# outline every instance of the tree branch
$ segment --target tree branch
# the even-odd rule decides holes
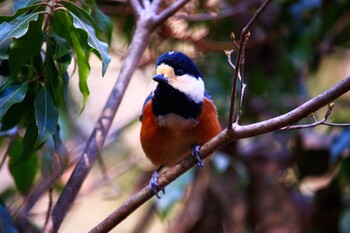
[[[140,4],[139,0],[129,0],[131,6],[133,10],[134,14],[137,17],[135,18],[139,18],[143,9],[142,10],[141,2]]]
[[[181,13],[175,15],[176,18],[183,19],[187,21],[197,22],[223,19],[223,18],[230,17],[246,12],[249,9],[251,2],[241,2],[240,4],[235,6],[226,8],[219,12],[207,13],[198,14],[192,15]]]
[[[200,152],[203,159],[207,157],[219,148],[224,146],[231,142],[241,139],[255,136],[271,132],[293,124],[333,101],[345,93],[350,90],[350,75],[328,90],[291,111],[282,115],[265,121],[243,126],[233,124],[232,129],[225,129],[218,135],[202,146]],[[127,201],[99,224],[95,228],[90,231],[90,233],[99,233],[106,232],[112,229],[116,226],[135,210],[152,197],[154,196],[149,186],[147,186],[137,193],[132,195]],[[159,187],[165,187],[196,164],[196,163],[190,155],[173,167],[161,174],[158,180]]]
[[[134,35],[129,48],[128,53],[124,61],[117,80],[109,97],[102,111],[93,131],[79,160],[75,168],[57,202],[55,206],[48,226],[45,232],[57,232],[65,216],[75,200],[83,182],[86,178],[92,167],[104,144],[106,137],[116,113],[119,107],[127,87],[148,43],[149,37],[155,27],[168,17],[179,9],[189,1],[186,0],[177,1],[161,13],[159,17],[156,16],[156,12],[150,12],[151,8],[143,9],[139,1],[137,0],[129,0],[138,18]]]
[[[327,122],[328,119],[332,112],[335,105],[334,103],[330,103],[329,105],[328,103],[328,109],[323,119],[319,121],[318,121],[313,113],[312,112],[311,116],[314,121],[314,122],[310,124],[296,125],[290,125],[286,127],[281,128],[281,130],[288,130],[303,129],[308,128],[315,127],[319,125],[335,126],[340,127],[345,127],[350,126],[350,123],[335,123]]]
[[[129,48],[129,52],[125,60],[115,85],[98,120],[94,129],[88,141],[84,151],[73,172],[58,200],[53,210],[52,220],[54,232],[57,232],[67,212],[73,203],[78,193],[83,182],[86,178],[102,148],[113,119],[119,107],[125,91],[136,68],[138,63],[140,60],[147,44],[150,32],[149,30],[139,24],[136,29],[133,39]]]
[[[159,14],[154,16],[154,25],[157,26],[161,23],[163,22],[172,15],[180,9],[187,3],[190,1],[188,0],[177,0]]]

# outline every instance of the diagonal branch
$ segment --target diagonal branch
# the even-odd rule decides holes
[[[154,25],[157,26],[161,23],[163,22],[172,15],[180,9],[187,3],[190,1],[188,0],[177,0],[168,7],[162,11],[162,12],[157,15],[155,15],[154,20]]]
[[[182,14],[180,13],[175,16],[176,18],[183,19],[187,21],[198,22],[223,19],[224,18],[231,17],[245,12],[250,9],[251,2],[245,1],[239,4],[234,6],[235,7],[226,7],[219,12],[217,13],[203,13],[194,15]]]
[[[141,2],[140,4],[139,0],[129,0],[131,6],[133,10],[134,14],[137,18],[139,18],[143,9],[142,10]]]
[[[313,113],[311,115],[312,119],[313,117],[314,122],[310,124],[296,125],[292,125],[285,127],[284,127],[279,130],[292,130],[310,128],[315,127],[319,125],[334,126],[341,127],[345,127],[350,126],[350,123],[335,123],[327,122],[328,119],[332,112],[335,105],[334,103],[330,103],[329,105],[328,103],[328,109],[323,119],[319,121],[318,121]]]
[[[232,129],[225,129],[218,135],[202,146],[200,152],[203,160],[219,148],[224,146],[231,142],[241,139],[255,136],[275,131],[276,130],[290,125],[300,120],[314,112],[333,101],[350,90],[350,76],[341,81],[330,89],[308,101],[302,105],[287,113],[282,115],[265,121],[243,126],[233,124]],[[106,232],[112,229],[116,226],[134,211],[147,201],[154,196],[154,195],[148,185],[140,191],[134,194],[121,206],[117,209],[92,230],[89,233],[99,233]],[[158,180],[159,187],[165,187],[196,164],[191,155],[178,163],[178,164],[162,173]]]
[[[93,166],[104,144],[107,135],[115,115],[119,107],[127,87],[136,68],[147,46],[150,35],[155,27],[165,20],[182,7],[189,0],[176,1],[157,16],[156,12],[149,7],[143,9],[139,0],[130,0],[130,3],[135,13],[137,20],[135,32],[129,48],[128,53],[124,61],[117,80],[103,109],[92,133],[86,144],[86,146],[75,168],[57,202],[55,206],[48,226],[44,232],[57,232],[62,222],[77,196],[82,184]]]

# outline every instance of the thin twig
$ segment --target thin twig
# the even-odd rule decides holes
[[[333,111],[334,103],[330,103],[329,105],[328,103],[328,109],[323,119],[319,121],[316,118],[314,113],[311,114],[311,116],[314,121],[313,123],[309,124],[295,125],[291,125],[281,128],[281,130],[292,130],[310,128],[315,127],[319,125],[333,126],[340,127],[345,127],[350,126],[350,123],[335,123],[327,122],[327,120]]]
[[[175,15],[176,18],[183,19],[187,21],[197,22],[217,20],[225,18],[234,16],[245,12],[249,9],[250,5],[249,6],[250,2],[242,2],[241,4],[223,9],[219,12],[207,13],[200,14],[190,15],[184,13],[180,13]]]
[[[232,89],[231,98],[231,102],[229,116],[228,125],[228,129],[231,130],[233,125],[234,119],[234,112],[236,96],[237,86],[238,77],[239,71],[239,67],[241,63],[242,56],[245,39],[247,34],[257,19],[264,11],[271,1],[272,0],[265,0],[264,2],[255,13],[248,23],[243,29],[241,33],[239,46],[235,67],[237,67],[234,72]]]
[[[302,105],[287,113],[277,117],[264,121],[248,125],[241,126],[234,124],[234,130],[226,129],[201,147],[200,152],[203,159],[207,158],[211,154],[217,149],[237,140],[272,132],[295,123],[333,101],[345,93],[350,90],[350,76],[349,76],[338,83],[330,89],[308,101]],[[98,225],[89,232],[92,233],[98,233],[107,232],[115,227],[134,211],[147,201],[154,196],[154,194],[148,185],[137,193],[133,194],[126,202],[112,213]],[[167,170],[159,176],[158,183],[160,187],[165,187],[196,164],[190,154],[189,156],[173,167]]]
[[[242,77],[241,72],[238,73],[238,78],[240,82],[240,91],[239,95],[240,97],[238,109],[238,114],[236,123],[237,121],[238,125],[240,122],[240,118],[242,113],[242,109],[244,93],[246,88],[246,84],[243,82],[243,78]],[[225,54],[226,52],[228,62],[235,72],[236,66],[232,63],[231,56],[232,52],[233,54],[233,50],[229,50],[231,51],[225,51]],[[244,71],[243,70],[243,67],[241,64],[240,70]],[[243,65],[244,62],[242,62]],[[245,60],[241,60],[243,61]]]
[[[179,1],[174,1],[172,4],[157,15],[154,15],[153,22],[154,22],[154,26],[157,26],[162,23],[168,18],[184,6],[185,4],[189,2],[189,0],[177,0]]]
[[[240,96],[239,101],[237,115],[236,123],[239,124],[240,124],[241,116],[243,111],[242,109],[243,103],[244,93],[246,86],[246,85],[243,80],[244,75],[243,74],[244,70],[245,58],[245,53],[246,45],[250,37],[250,32],[248,32],[245,36],[243,45],[242,50],[242,58],[239,67],[238,66],[239,72],[239,76],[241,76],[240,81],[239,98]]]

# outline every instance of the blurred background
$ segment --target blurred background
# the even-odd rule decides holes
[[[205,232],[255,232],[278,233],[307,232],[318,233],[350,233],[350,128],[319,126],[300,130],[282,130],[257,137],[237,141],[220,150],[207,161],[203,169],[192,169],[169,186],[160,200],[154,198],[141,207],[111,232],[166,232],[194,233]],[[126,92],[103,151],[98,162],[84,184],[77,200],[62,226],[61,232],[87,232],[105,218],[131,195],[146,185],[154,168],[144,155],[139,142],[140,123],[138,119],[144,99],[155,86],[152,80],[155,70],[154,64],[158,56],[168,50],[179,50],[193,58],[203,74],[207,89],[217,105],[222,128],[227,127],[233,71],[223,50],[235,49],[229,35],[234,32],[237,42],[242,29],[263,1],[210,0],[206,1],[192,0],[182,9],[158,28],[151,36],[150,43]],[[248,124],[268,119],[289,111],[322,92],[350,74],[350,0],[276,0],[271,3],[252,28],[245,55],[243,77],[246,84],[243,106],[242,124]],[[91,72],[89,80],[90,95],[84,111],[80,113],[81,95],[78,90],[78,79],[76,74],[70,81],[69,111],[60,114],[65,142],[70,152],[71,164],[55,188],[54,194],[55,200],[68,178],[76,160],[80,155],[113,86],[132,36],[135,20],[129,4],[123,0],[97,0],[97,5],[113,22],[113,34],[110,51],[112,59],[105,77],[101,78],[101,63],[95,56],[90,59]],[[349,95],[344,95],[335,102],[335,107],[329,119],[330,122],[350,122]],[[13,193],[14,184],[5,165],[0,171],[0,191],[2,198],[9,198],[15,207],[19,197]],[[31,212],[33,223],[40,225],[44,223],[48,200],[45,195]],[[320,121],[327,111],[327,107],[314,114]],[[3,13],[10,7],[11,1],[6,1],[0,4]],[[314,122],[311,117],[298,123],[305,124]],[[164,7],[171,1],[164,0]],[[234,62],[236,53],[231,55]],[[0,148],[1,154],[6,153]]]

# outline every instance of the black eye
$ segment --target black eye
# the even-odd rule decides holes
[[[179,76],[183,75],[184,74],[183,70],[179,69],[175,71],[175,74]]]

